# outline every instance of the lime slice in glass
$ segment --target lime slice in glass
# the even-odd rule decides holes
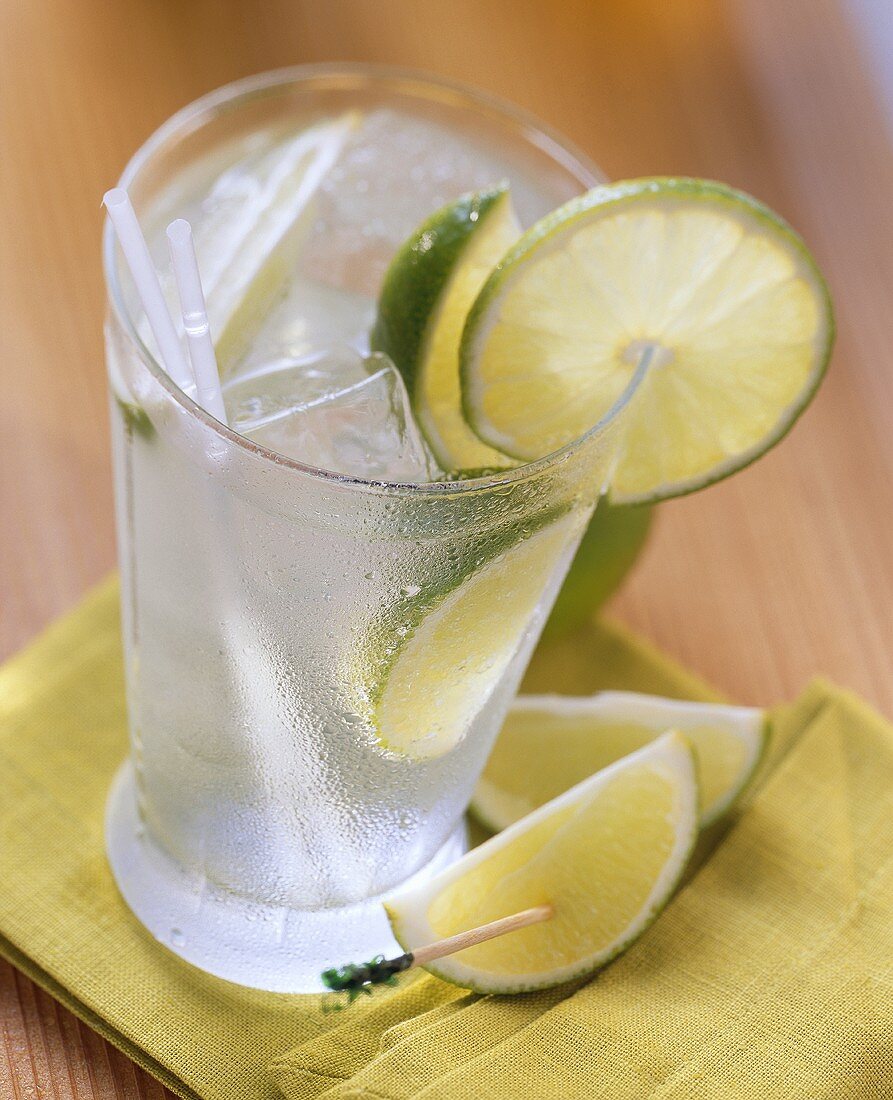
[[[477,818],[491,830],[501,830],[589,776],[656,739],[669,728],[683,732],[694,751],[700,789],[700,815],[702,827],[711,823],[727,810],[749,782],[766,748],[767,728],[763,710],[675,700],[626,692],[606,692],[588,698],[548,695],[519,697],[514,703],[476,789],[471,808]]]
[[[445,470],[508,467],[515,463],[484,443],[468,428],[461,411],[458,352],[462,329],[473,301],[493,268],[521,232],[505,187],[486,191],[468,194],[435,213],[407,240],[390,265],[381,290],[376,321],[371,336],[371,347],[388,355],[404,377],[416,417],[434,455]]]
[[[526,233],[490,275],[469,313],[460,346],[463,402],[467,422],[484,442],[522,462],[541,458],[586,433],[611,408],[629,384],[646,349],[651,363],[627,412],[626,429],[611,490],[614,502],[652,501],[693,491],[736,471],[766,451],[786,433],[818,387],[829,357],[834,329],[829,293],[811,255],[793,229],[756,200],[720,184],[690,179],[642,179],[598,188],[554,211]]]
[[[409,630],[402,626],[400,642],[383,664],[376,661],[375,654],[388,651],[387,639],[393,632],[386,629],[373,631],[363,668],[375,670],[375,683],[370,692],[370,722],[378,745],[389,752],[419,760],[442,756],[462,741],[524,642],[527,630],[536,628],[537,615],[551,584],[563,576],[562,556],[569,557],[586,516],[567,512],[507,547],[489,546],[484,564],[433,596],[424,592],[415,606],[410,606],[405,617],[414,624]]]
[[[335,165],[361,116],[352,112],[311,127],[259,157],[238,162],[221,174],[204,203],[205,213],[196,226],[196,244],[208,306],[208,314],[220,368],[226,372],[249,344],[258,326],[292,276],[296,260],[314,219],[316,194]]]
[[[427,968],[443,979],[483,993],[515,993],[549,987],[599,969],[635,941],[664,907],[686,866],[697,832],[697,784],[692,753],[682,735],[673,732],[576,786],[503,831],[431,879],[398,895],[385,904],[396,938],[408,950],[535,906],[551,904],[554,917],[428,964]]]

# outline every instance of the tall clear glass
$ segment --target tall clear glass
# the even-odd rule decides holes
[[[540,462],[493,476],[442,484],[386,484],[333,474],[275,454],[220,425],[174,386],[145,346],[135,292],[107,227],[104,256],[110,298],[107,338],[131,752],[110,793],[106,836],[112,869],[125,900],[154,936],[187,961],[229,980],[282,992],[315,989],[323,966],[394,948],[378,899],[416,875],[430,874],[464,850],[463,812],[609,469],[622,400],[585,438]],[[526,224],[598,180],[587,160],[525,115],[466,90],[406,73],[352,66],[297,69],[253,78],[198,101],[162,127],[133,159],[123,177],[162,267],[164,221],[178,213],[170,185],[220,168],[229,151],[253,133],[384,105],[429,121],[466,142],[470,164],[486,155],[512,183],[521,218]],[[369,273],[341,265],[375,294],[382,258],[371,257]],[[406,729],[415,721],[430,724],[406,752]],[[405,234],[413,230],[419,215],[407,198]],[[411,189],[412,157],[408,149],[404,176]]]

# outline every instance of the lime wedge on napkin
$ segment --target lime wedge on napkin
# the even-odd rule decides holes
[[[477,848],[432,879],[393,898],[386,906],[395,937],[408,950],[535,906],[552,905],[554,917],[427,964],[428,969],[443,979],[482,993],[514,993],[549,987],[595,971],[635,941],[663,908],[682,875],[697,833],[697,785],[692,754],[681,734],[671,733],[584,781]]]
[[[764,712],[760,709],[676,700],[627,692],[604,692],[587,698],[550,695],[522,696],[515,700],[476,789],[471,808],[477,818],[492,831],[501,830],[594,773],[651,742],[670,728],[683,732],[694,751],[700,791],[699,815],[702,828],[726,811],[750,781],[765,749],[768,734]]]

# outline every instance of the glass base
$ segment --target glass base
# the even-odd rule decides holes
[[[402,952],[392,934],[379,896],[345,908],[309,911],[252,902],[208,885],[174,863],[147,837],[137,812],[133,766],[127,761],[117,773],[110,790],[106,812],[106,848],[112,872],[122,896],[136,917],[161,944],[185,961],[213,975],[238,984],[274,992],[305,993],[321,991],[320,972],[327,967]],[[425,879],[443,869],[467,850],[467,835],[463,821],[433,859],[400,887]]]

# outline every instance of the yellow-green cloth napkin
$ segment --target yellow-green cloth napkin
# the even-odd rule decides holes
[[[824,683],[816,683],[792,706],[776,711],[776,763],[745,809],[641,941],[593,981],[571,988],[514,998],[476,997],[425,976],[338,1014],[324,1015],[318,998],[260,994],[209,978],[177,960],[143,932],[118,898],[104,859],[102,829],[104,793],[126,747],[116,585],[110,582],[0,671],[0,952],[177,1093],[215,1100],[334,1097],[526,1100],[558,1098],[788,1098],[851,1100],[893,1097],[893,730],[856,699]],[[708,698],[707,688],[617,628],[601,623],[536,658],[527,686],[534,690],[589,691],[608,686]]]

